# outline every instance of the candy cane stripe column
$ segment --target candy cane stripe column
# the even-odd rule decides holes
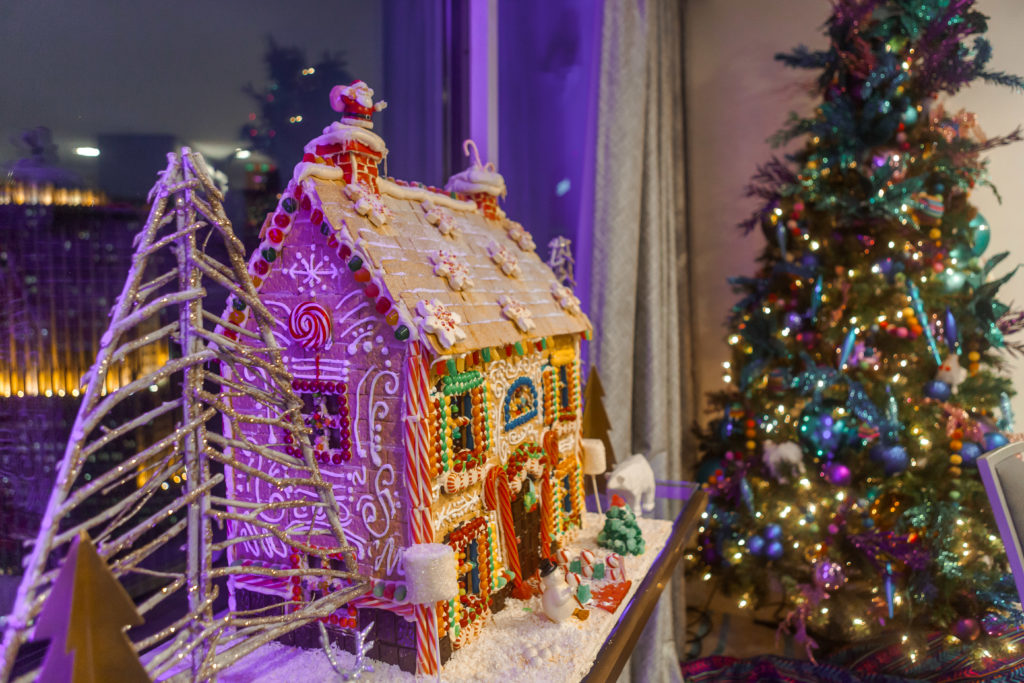
[[[423,357],[422,348],[418,342],[414,342],[411,346],[405,369],[407,391],[404,400],[404,432],[407,478],[412,505],[410,534],[412,543],[432,543],[434,535],[430,506],[432,501],[429,432],[428,422],[431,414],[431,403],[429,398],[428,367]],[[436,652],[438,629],[435,604],[415,605],[417,650],[417,675],[436,675],[440,667]]]

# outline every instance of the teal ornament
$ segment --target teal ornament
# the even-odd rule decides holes
[[[949,250],[948,255],[950,261],[955,260],[957,265],[967,265],[972,257],[970,250],[963,246],[959,245],[953,247]]]
[[[987,248],[990,242],[991,236],[990,228],[986,219],[979,213],[967,224],[972,232],[972,240],[971,251],[976,256],[980,256]]]
[[[853,348],[856,337],[859,329],[853,326],[848,332],[842,347],[838,366],[841,370],[846,365]]]
[[[810,308],[806,317],[810,322],[815,322],[817,313],[820,307],[822,299],[823,282],[823,278],[819,275],[813,288],[811,297]]]
[[[908,127],[913,126],[918,121],[919,115],[916,106],[908,106],[901,116],[901,121]]]
[[[837,415],[836,406],[812,403],[805,407],[798,421],[798,432],[803,450],[819,457],[831,457],[846,444],[849,439],[851,429],[844,417]]]
[[[888,609],[889,620],[894,618],[894,587],[892,565],[891,563],[886,563],[884,584]]]
[[[1015,431],[1015,420],[1009,396],[1006,392],[1002,392],[1000,396],[1000,408],[1001,416],[998,421],[998,425],[1000,429],[1007,432],[1011,432]]]
[[[945,292],[951,294],[956,293],[962,290],[967,281],[967,278],[964,273],[954,268],[950,267],[945,269],[939,276],[944,288]]]

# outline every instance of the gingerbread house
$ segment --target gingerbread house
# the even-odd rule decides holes
[[[505,182],[492,166],[477,163],[450,179],[445,190],[379,176],[378,168],[388,151],[370,118],[384,106],[362,82],[332,90],[331,103],[342,117],[309,144],[275,210],[267,219],[248,267],[261,299],[276,318],[275,332],[299,396],[323,476],[332,482],[348,541],[357,549],[358,570],[372,578],[372,591],[326,621],[333,627],[360,627],[373,621],[374,658],[397,663],[405,670],[432,673],[456,649],[476,638],[494,612],[534,574],[541,557],[551,554],[580,528],[582,515],[580,342],[591,330],[577,298],[538,256],[530,234],[504,214],[497,201],[505,195]],[[409,603],[402,553],[413,543],[449,543],[455,551],[460,594],[456,599],[423,606]],[[242,574],[232,577],[229,593],[239,606],[259,607],[261,594],[305,600],[313,593],[337,588]],[[257,559],[287,567],[303,566],[307,559],[270,539],[229,546],[229,562],[242,566]],[[234,455],[242,466],[228,474],[233,498],[262,500],[259,478],[245,475],[245,468],[273,468],[286,478],[288,469],[241,450]],[[229,336],[246,340],[254,327],[242,303],[229,300]],[[315,539],[322,524],[280,507],[273,523],[304,526]],[[249,438],[276,443],[284,437],[265,428]],[[233,409],[254,414],[263,408],[239,399]],[[255,374],[241,379],[252,384],[263,380]],[[440,664],[433,645],[440,638]]]

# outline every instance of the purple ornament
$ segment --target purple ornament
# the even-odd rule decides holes
[[[958,620],[954,625],[952,629],[953,635],[964,642],[972,642],[978,638],[981,634],[981,626],[977,620],[969,617]]]
[[[909,462],[909,457],[905,448],[898,444],[878,444],[870,450],[870,455],[871,459],[881,464],[886,474],[890,476],[898,474],[906,470]]]
[[[801,315],[794,311],[790,311],[785,316],[785,326],[793,330],[801,328],[803,323],[803,319]]]
[[[923,392],[926,397],[941,401],[949,399],[952,393],[950,385],[939,380],[932,380],[925,383],[923,388]]]
[[[839,486],[847,486],[851,483],[852,477],[851,471],[845,464],[839,463],[829,463],[825,469],[825,474],[826,478],[832,485]]]
[[[773,540],[766,546],[765,556],[771,560],[776,560],[782,557],[784,550],[782,543],[777,540]]]
[[[761,536],[755,535],[750,538],[747,543],[747,546],[752,555],[761,555],[765,548],[766,542]]]
[[[772,523],[765,526],[764,530],[761,532],[764,539],[768,541],[779,540],[782,536],[782,530],[780,525]]]
[[[826,590],[832,590],[842,585],[846,581],[841,564],[826,558],[816,561],[813,567],[813,577],[815,585]]]

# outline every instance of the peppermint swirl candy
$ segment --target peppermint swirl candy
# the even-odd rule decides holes
[[[326,310],[320,305],[312,301],[308,301],[300,304],[292,310],[289,320],[289,334],[306,349],[317,349],[325,347],[331,337],[332,331],[332,319]]]

